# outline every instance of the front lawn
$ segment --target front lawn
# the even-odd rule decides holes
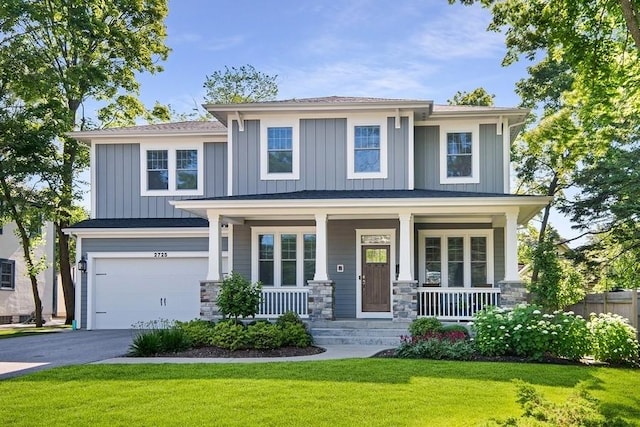
[[[60,325],[54,326],[45,326],[38,328],[34,326],[5,328],[0,328],[0,339],[7,338],[11,338],[23,336],[38,335],[38,334],[47,333],[59,332],[70,328],[70,326]]]
[[[548,398],[557,401],[563,401],[578,382],[587,382],[590,393],[602,401],[605,415],[617,414],[640,425],[640,370],[555,365],[384,359],[356,359],[352,360],[247,364],[89,365],[55,369],[0,382],[0,393],[7,404],[0,406],[0,425],[23,426],[76,425],[129,425],[142,426],[237,425],[284,426],[289,425],[370,426],[409,425],[450,426],[476,425],[492,417],[518,416],[521,412],[516,402],[514,379],[518,378],[533,385]]]

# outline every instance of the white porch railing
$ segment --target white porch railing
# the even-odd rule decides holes
[[[288,311],[294,311],[302,318],[308,318],[308,298],[309,290],[305,288],[263,288],[259,312],[255,318],[276,318]]]
[[[487,306],[491,305],[498,306],[500,297],[500,288],[426,288],[420,287],[418,290],[418,317],[435,317],[441,320],[471,320],[474,314]]]

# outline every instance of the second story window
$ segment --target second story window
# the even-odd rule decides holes
[[[260,180],[298,180],[300,175],[300,149],[299,126],[299,119],[295,118],[265,118],[260,120]]]
[[[11,260],[4,259],[0,259],[0,289],[7,289],[11,290],[15,289],[15,261]]]
[[[268,173],[292,173],[293,169],[293,152],[292,127],[269,127],[267,131],[268,143]]]
[[[354,173],[375,172],[380,172],[380,126],[355,126],[354,149]]]
[[[181,147],[166,143],[164,144],[141,144],[141,196],[196,195],[204,194],[203,189],[204,181],[202,164],[203,154],[203,144],[192,144],[188,147]]]
[[[479,183],[480,148],[479,139],[479,124],[461,121],[459,122],[445,122],[440,125],[440,184],[468,184]]]
[[[347,179],[387,179],[387,119],[386,115],[379,115],[373,117],[357,116],[347,117]]]

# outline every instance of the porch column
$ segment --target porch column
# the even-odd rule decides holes
[[[328,281],[327,264],[328,245],[327,244],[327,213],[319,213],[315,214],[316,230],[316,256],[314,281]]]
[[[517,239],[517,226],[518,210],[505,213],[506,218],[505,231],[504,235],[505,237],[505,276],[504,281],[509,282],[516,282],[520,280],[518,271],[517,248],[518,244]]]
[[[209,245],[207,281],[214,282],[219,282],[221,278],[221,216],[213,211],[207,211],[207,215],[209,223]]]
[[[399,214],[400,227],[399,234],[400,232],[399,241],[399,273],[397,279],[399,281],[413,281],[413,272],[411,266],[412,255],[411,246],[413,231],[412,229],[413,215],[408,213]]]

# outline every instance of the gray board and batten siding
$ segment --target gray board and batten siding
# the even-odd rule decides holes
[[[140,177],[140,144],[96,144],[95,163],[96,218],[179,218],[193,216],[187,212],[176,209],[168,203],[172,200],[194,198],[194,196],[141,196]],[[218,197],[227,195],[227,144],[222,142],[204,142],[204,165],[199,166],[204,169],[204,195],[196,197]]]
[[[104,239],[86,238],[82,240],[82,255],[86,257],[87,253],[106,252],[155,252],[159,251],[168,252],[204,252],[208,251],[208,237],[194,237],[192,238],[116,238]],[[87,324],[87,274],[81,274],[81,321],[84,328]]]
[[[415,175],[414,185],[416,189],[423,189],[493,193],[504,193],[504,165],[502,136],[496,134],[496,124],[481,124],[479,130],[479,151],[480,157],[479,166],[480,182],[476,184],[440,184],[440,133],[439,126],[416,126],[414,139]]]
[[[356,229],[396,229],[396,265],[399,261],[399,225],[397,220],[329,220],[328,225],[328,271],[330,279],[334,281],[335,287],[334,299],[335,303],[335,318],[347,319],[356,317],[356,278],[358,274],[356,270]],[[233,270],[251,279],[251,227],[266,226],[315,226],[313,221],[297,221],[292,223],[286,222],[248,221],[242,225],[235,225],[233,231],[234,240],[233,251]],[[504,229],[495,227],[493,235],[494,255],[494,284],[504,278]],[[418,277],[418,243],[417,234],[419,229],[484,229],[491,228],[490,224],[430,224],[415,224],[416,248],[416,266],[415,277]],[[339,263],[344,266],[344,272],[337,272],[336,267]]]
[[[408,189],[408,153],[409,125],[407,117],[401,118],[401,129],[395,129],[395,118],[389,116],[387,120],[388,168],[388,175],[386,179],[347,179],[347,118],[323,119],[300,119],[300,180],[260,180],[260,120],[245,120],[243,132],[239,131],[237,122],[233,120],[233,173],[233,194],[237,195],[278,193],[308,190],[345,190]]]

